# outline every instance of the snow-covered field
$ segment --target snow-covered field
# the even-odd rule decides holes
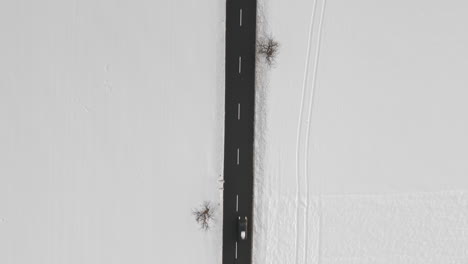
[[[16,264],[109,263],[221,263],[221,207],[212,232],[200,232],[190,211],[205,200],[221,203],[219,192],[223,158],[224,78],[224,1],[153,1],[67,0],[23,1],[5,0],[0,2],[0,121],[0,263]],[[468,65],[467,4],[462,1],[421,1],[272,0],[261,2],[259,34],[272,33],[281,44],[280,56],[274,69],[259,68],[258,88],[257,139],[254,260],[256,264],[279,264],[468,263],[468,114],[466,69]]]
[[[0,263],[8,264],[175,263],[220,263],[221,249],[220,214],[214,231],[205,233],[198,230],[191,213],[192,209],[207,199],[219,204],[218,178],[222,171],[224,100],[224,30],[225,2],[212,0],[204,1],[126,1],[92,0],[79,1],[57,0],[33,1],[2,0],[0,4],[0,121]]]
[[[462,1],[398,1],[343,0],[288,1],[263,1],[261,16],[268,22],[259,29],[262,34],[272,33],[281,44],[280,55],[275,68],[267,72],[258,101],[264,103],[265,114],[259,113],[260,127],[257,136],[258,149],[265,155],[258,157],[255,193],[255,263],[293,263],[297,264],[332,263],[468,263],[468,121],[467,86],[468,36],[466,32],[468,4]]]

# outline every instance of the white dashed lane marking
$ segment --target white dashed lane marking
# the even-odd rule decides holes
[[[240,26],[242,26],[242,9],[240,9]]]
[[[237,240],[235,243],[235,259],[237,259],[237,253],[238,249],[237,251],[238,246],[237,245]]]

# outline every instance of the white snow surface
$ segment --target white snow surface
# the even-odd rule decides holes
[[[16,264],[33,263],[221,263],[221,202],[219,177],[222,173],[224,109],[224,1],[150,1],[70,0],[21,1],[5,0],[0,3],[1,38],[0,47],[0,109],[0,263]],[[468,36],[465,32],[467,4],[462,1],[420,1],[271,0],[259,3],[259,37],[272,33],[281,43],[280,55],[273,69],[258,67],[255,203],[254,260],[256,264],[393,263],[468,263],[468,120],[467,87]],[[206,199],[218,206],[214,230],[201,233],[190,212]]]
[[[254,237],[254,263],[284,264],[379,263],[468,263],[468,131],[467,76],[464,70],[468,67],[467,2],[453,0],[445,1],[398,0],[394,1],[347,0],[285,1],[260,1],[258,36],[273,35],[281,45],[276,65],[271,70],[258,63],[257,95],[256,158]]]
[[[8,264],[175,263],[221,263],[221,213],[218,177],[222,174],[224,121],[224,68],[225,2],[221,1],[160,0],[156,1],[64,0],[1,0],[0,5],[0,147],[0,263]],[[211,232],[200,231],[192,215],[192,210],[207,199],[217,206],[215,226]]]

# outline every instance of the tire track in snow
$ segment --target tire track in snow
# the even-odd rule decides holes
[[[299,170],[300,150],[300,142],[302,127],[302,123],[306,93],[306,88],[308,80],[308,76],[310,64],[310,53],[312,41],[313,29],[316,8],[317,0],[315,0],[313,6],[310,18],[308,37],[307,50],[306,54],[307,58],[305,64],[304,76],[302,88],[301,99],[301,103],[298,124],[297,128],[296,147],[296,195],[295,199],[296,209],[296,215],[295,219],[296,229],[296,238],[295,247],[296,251],[295,262],[297,264],[299,263],[299,217],[300,207],[299,200],[301,191],[300,190],[300,174]]]
[[[312,111],[314,103],[316,96],[316,83],[321,43],[323,24],[324,13],[325,13],[326,0],[323,0],[318,28],[318,36],[316,49],[315,54],[313,71],[312,80],[312,84],[310,96],[309,101],[310,106],[308,110],[307,126],[306,135],[305,166],[306,189],[306,208],[305,217],[306,215],[305,224],[305,242],[304,259],[307,264],[309,234],[308,230],[310,202],[310,187],[308,183],[309,171],[309,167],[308,165],[309,161],[310,139],[310,129],[312,118]],[[318,238],[318,248],[317,252],[318,258],[318,264],[321,263],[321,238],[322,213],[322,209],[321,205],[322,201],[321,180],[319,180],[319,195],[318,207],[319,211],[318,213],[319,217],[318,224],[319,225],[318,230],[319,233]]]

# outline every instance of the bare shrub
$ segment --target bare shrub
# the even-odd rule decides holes
[[[191,212],[195,217],[196,222],[200,225],[201,229],[206,231],[210,229],[211,228],[211,224],[214,219],[214,208],[209,201],[205,201],[200,208],[195,209]]]
[[[257,52],[264,57],[268,65],[272,65],[275,63],[277,55],[278,55],[280,46],[278,42],[272,37],[269,37],[262,39],[258,42],[257,47]]]

